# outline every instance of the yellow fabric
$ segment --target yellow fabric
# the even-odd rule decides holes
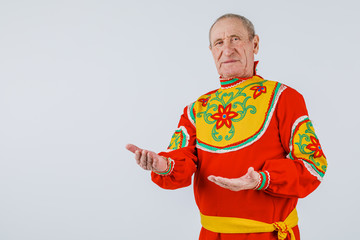
[[[315,131],[311,122],[309,119],[305,119],[304,121],[299,124],[293,134],[293,138],[291,143],[293,148],[292,153],[291,151],[292,156],[296,156],[296,158],[305,159],[310,163],[312,168],[322,177],[324,176],[327,166],[327,161],[321,149],[319,141],[316,136]],[[304,147],[302,146],[307,145],[303,151],[299,146]],[[313,148],[308,149],[312,146]],[[307,137],[302,137],[305,135]],[[309,152],[310,149],[310,154]]]
[[[212,94],[210,100],[215,99],[220,99],[218,100],[213,100],[213,102],[203,106],[201,102],[197,101],[194,107],[197,114],[203,112],[202,117],[196,117],[197,134],[196,137],[202,142],[210,146],[219,147],[225,147],[231,145],[236,145],[248,139],[258,132],[263,126],[271,104],[274,98],[273,93],[277,83],[272,81],[268,81],[256,76],[251,79],[249,79],[239,84],[236,88],[222,89],[217,92]],[[236,131],[236,135],[231,132],[235,131],[232,128],[224,126],[219,129],[214,129],[215,121],[210,116],[220,112],[218,105],[223,105],[219,102],[228,103],[229,101],[233,101],[230,111],[239,113],[239,110],[243,109],[243,115],[241,121],[230,121]],[[254,100],[253,96],[255,91],[251,89],[253,86],[262,86],[266,87],[266,94],[262,94]],[[214,139],[213,135],[214,131],[217,132],[217,136],[225,136],[222,138]],[[198,99],[206,99],[209,95],[204,95]],[[240,94],[241,93],[236,102],[232,99]],[[235,119],[240,119],[240,113]],[[228,105],[224,105],[224,110]],[[244,104],[244,106],[239,106],[240,104]],[[245,88],[240,91],[240,88]],[[210,125],[208,121],[212,122]],[[202,126],[199,129],[198,126]]]
[[[248,219],[240,218],[227,217],[209,216],[204,215],[200,213],[201,217],[201,223],[204,228],[210,231],[220,233],[254,233],[269,232],[278,231],[278,240],[284,240],[289,232],[291,240],[296,240],[292,228],[298,224],[298,217],[296,209],[294,209],[285,220],[284,222],[276,222],[271,224],[263,222]]]

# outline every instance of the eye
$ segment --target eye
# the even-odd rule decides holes
[[[214,46],[221,46],[223,43],[223,41],[219,41],[215,42]]]
[[[236,36],[232,38],[232,41],[240,41],[240,38]]]

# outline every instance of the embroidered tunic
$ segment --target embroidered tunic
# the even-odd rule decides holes
[[[171,159],[171,169],[165,176],[152,172],[152,180],[161,187],[167,189],[176,189],[190,185],[194,173],[194,193],[197,206],[202,214],[212,216],[244,218],[269,223],[283,221],[296,207],[298,199],[306,196],[316,189],[325,174],[327,163],[321,147],[309,117],[302,95],[295,90],[278,82],[266,80],[255,74],[252,78],[245,79],[235,78],[221,81],[221,88],[203,95],[196,101],[185,108],[167,151],[159,154]],[[209,175],[219,176],[229,178],[238,178],[245,174],[250,166],[260,173],[261,180],[256,190],[232,191],[218,186],[207,179]],[[263,233],[235,234],[215,233],[202,228],[199,239],[213,240],[218,239],[237,239],[260,240],[277,239],[277,232]],[[294,229],[296,240],[300,239],[297,225]]]

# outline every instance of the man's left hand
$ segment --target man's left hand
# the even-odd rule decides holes
[[[257,186],[260,180],[260,176],[258,172],[254,171],[254,167],[250,167],[247,173],[241,177],[239,178],[231,178],[233,179],[227,178],[214,176],[212,175],[208,177],[208,179],[221,187],[234,191],[248,190],[253,189]]]

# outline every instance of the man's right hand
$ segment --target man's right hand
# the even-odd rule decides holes
[[[138,165],[142,168],[146,170],[149,170],[154,171],[159,173],[166,172],[168,169],[168,163],[167,159],[161,156],[160,156],[154,152],[148,150],[142,149],[132,144],[127,144],[125,148],[135,154],[135,159]]]

